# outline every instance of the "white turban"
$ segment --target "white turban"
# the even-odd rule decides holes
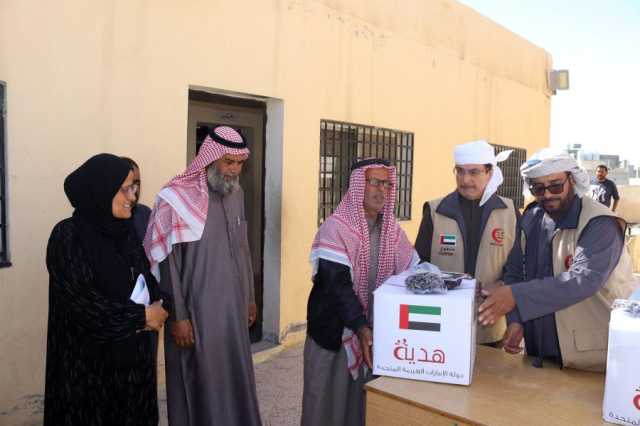
[[[479,140],[455,146],[454,151],[455,165],[476,164],[491,164],[493,167],[493,174],[484,191],[479,204],[481,206],[485,204],[503,182],[503,175],[501,169],[497,167],[497,163],[506,160],[513,150],[506,150],[495,155],[494,147],[484,140]]]
[[[590,189],[590,179],[588,174],[579,167],[575,159],[570,156],[566,151],[553,148],[545,148],[533,154],[531,158],[520,167],[521,174],[524,181],[524,196],[530,196],[529,183],[530,179],[557,173],[565,172],[569,172],[573,175],[575,192],[577,196],[582,197]]]

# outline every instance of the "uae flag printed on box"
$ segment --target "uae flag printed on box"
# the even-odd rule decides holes
[[[400,304],[399,329],[418,330],[436,332],[440,332],[441,326],[441,320],[442,308],[438,306],[428,306]]]
[[[441,234],[440,237],[440,244],[443,245],[455,246],[456,244],[456,237],[455,235],[451,235]]]

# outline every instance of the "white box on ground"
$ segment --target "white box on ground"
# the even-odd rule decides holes
[[[451,290],[444,294],[414,294],[405,288],[404,279],[410,274],[407,272],[390,278],[374,292],[373,373],[377,375],[391,376],[409,379],[466,385],[471,384],[476,352],[476,329],[475,280],[463,280],[459,288]]]
[[[603,419],[608,422],[623,425],[640,425],[640,317],[635,317],[621,308],[614,308],[611,314],[609,329],[607,365],[603,406]]]

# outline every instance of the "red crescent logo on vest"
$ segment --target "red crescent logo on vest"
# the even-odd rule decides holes
[[[573,262],[573,256],[571,255],[567,255],[564,261],[564,265],[566,269],[566,270],[570,270],[569,269]]]
[[[633,398],[633,403],[635,407],[639,410],[640,410],[640,393]]]
[[[502,228],[494,228],[492,231],[491,235],[493,239],[497,245],[502,245],[504,238],[504,232]]]

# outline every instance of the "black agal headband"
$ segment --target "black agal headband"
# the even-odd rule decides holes
[[[239,149],[247,148],[246,138],[238,131],[234,131],[241,137],[242,142],[236,142],[226,139],[221,135],[219,134],[218,129],[224,127],[229,127],[227,126],[217,126],[209,131],[208,135],[216,142],[222,145],[230,148]]]
[[[369,158],[367,159],[361,160],[354,163],[351,167],[351,171],[355,171],[354,170],[365,166],[372,165],[379,165],[383,166],[390,167],[390,162],[386,160],[378,158]]]

